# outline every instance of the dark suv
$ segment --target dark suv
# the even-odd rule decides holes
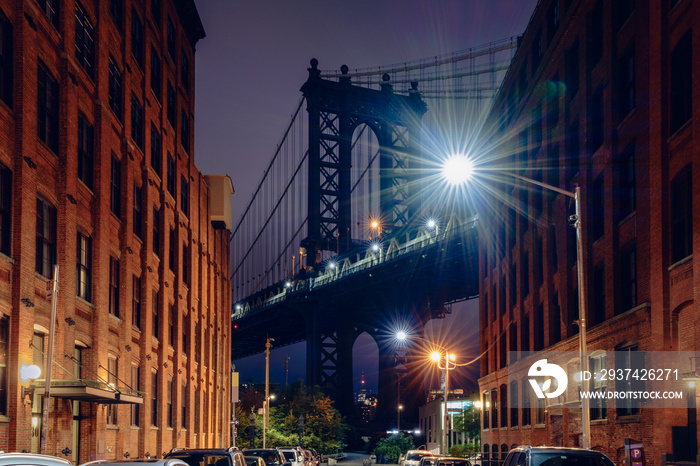
[[[276,449],[244,449],[242,453],[246,456],[254,456],[262,458],[265,462],[266,466],[282,466],[286,462],[284,454],[280,451]]]
[[[218,466],[246,466],[246,462],[243,455],[239,449],[235,447],[227,448],[204,448],[200,449],[182,448],[174,448],[163,457],[166,458],[176,458],[182,460],[190,466],[207,466],[211,465]]]
[[[604,454],[598,451],[576,448],[519,446],[511,450],[504,461],[503,466],[615,466],[613,462]]]

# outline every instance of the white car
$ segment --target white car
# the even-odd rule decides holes
[[[403,466],[418,466],[422,457],[427,456],[434,456],[431,452],[427,450],[410,450],[407,451],[403,460]]]
[[[302,451],[297,447],[279,447],[278,450],[282,452],[287,462],[291,464],[291,466],[305,466],[304,456]]]
[[[46,455],[26,453],[4,453],[0,452],[0,465],[5,466],[5,465],[52,466],[70,466],[73,464],[68,460],[63,458]]]

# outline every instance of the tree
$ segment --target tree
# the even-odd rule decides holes
[[[398,463],[399,458],[401,455],[414,448],[414,445],[412,437],[402,434],[396,434],[380,440],[374,450],[374,454],[379,458],[388,458],[391,463]]]
[[[454,428],[455,432],[464,432],[467,438],[475,441],[477,444],[480,443],[480,434],[481,430],[480,425],[480,411],[472,404],[466,408],[460,414],[453,416]]]

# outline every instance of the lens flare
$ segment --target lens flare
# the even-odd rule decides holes
[[[472,176],[474,169],[473,162],[464,155],[453,155],[445,161],[442,171],[442,175],[450,184],[455,185],[466,183]]]

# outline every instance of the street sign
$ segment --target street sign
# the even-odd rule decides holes
[[[457,413],[461,413],[462,411],[462,409],[458,408],[448,408],[447,411],[450,412]]]
[[[233,436],[236,437],[237,435],[237,429],[238,428],[234,427],[233,432]]]

